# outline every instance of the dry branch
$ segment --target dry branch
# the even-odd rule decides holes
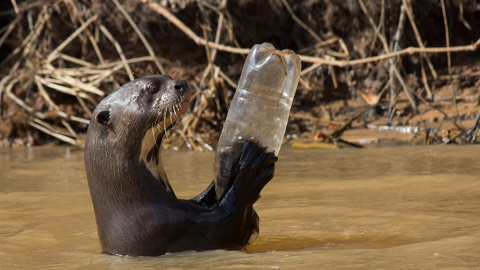
[[[120,57],[130,79],[130,80],[134,80],[134,77],[131,69],[129,65],[121,47],[119,43],[118,42],[108,30],[105,26],[101,25],[99,27],[101,31],[114,45]]]
[[[74,32],[61,44],[54,50],[53,50],[47,58],[47,62],[51,62],[57,58],[58,57],[58,53],[61,51],[74,39],[92,23],[98,18],[98,15],[94,15],[94,16],[90,18],[79,28]]]
[[[86,1],[70,0],[28,2],[19,2],[12,0],[13,10],[0,12],[0,17],[9,15],[12,20],[0,30],[0,50],[14,44],[0,65],[3,76],[0,82],[0,112],[4,120],[12,117],[12,106],[28,113],[28,125],[70,144],[83,146],[82,133],[88,124],[93,109],[104,95],[129,80],[133,80],[139,67],[142,74],[166,72],[161,63],[184,76],[183,71],[194,80],[190,81],[197,90],[197,99],[191,115],[182,119],[180,129],[174,129],[169,136],[172,145],[186,145],[190,148],[206,151],[211,150],[228,107],[228,99],[237,86],[234,80],[240,64],[239,57],[225,57],[228,53],[246,55],[251,49],[240,47],[236,37],[246,44],[233,18],[234,14],[226,0],[202,1],[191,1],[197,8],[197,17],[202,17],[206,25],[203,37],[197,35],[187,24],[199,23],[190,18],[182,21],[170,12],[165,1],[138,0],[140,4],[152,11],[143,18],[134,18],[127,10],[137,3],[114,0],[97,4],[104,8],[118,9],[123,16],[116,18],[107,12],[96,12]],[[309,64],[302,70],[299,88],[301,97],[306,93],[318,99],[325,88],[332,87],[331,91],[339,97],[341,89],[347,88],[353,96],[359,93],[365,94],[365,89],[357,88],[365,77],[359,76],[360,65],[379,62],[378,68],[388,64],[392,76],[404,90],[412,108],[416,111],[416,102],[426,103],[428,108],[436,108],[431,103],[441,100],[435,93],[438,83],[456,83],[466,81],[470,83],[480,76],[476,68],[469,73],[456,70],[454,75],[450,55],[459,52],[473,52],[478,50],[480,39],[469,45],[451,47],[447,31],[447,47],[425,47],[428,41],[427,35],[421,36],[418,27],[421,18],[413,18],[413,8],[410,0],[396,0],[395,4],[404,4],[406,17],[409,21],[414,33],[402,32],[403,19],[399,18],[398,25],[387,25],[388,11],[383,0],[380,19],[374,19],[363,4],[366,0],[357,0],[365,14],[358,17],[368,18],[367,31],[372,34],[371,51],[363,54],[356,48],[352,48],[352,40],[331,31],[327,33],[310,19],[308,25],[300,18],[306,14],[301,3],[288,0],[278,2],[282,15],[287,16],[305,30],[301,34],[313,36],[304,39],[311,43],[297,50],[302,61]],[[186,72],[174,62],[173,56],[163,56],[151,46],[147,38],[151,29],[143,28],[159,15],[170,21],[161,26],[162,30],[173,26],[177,28],[205,52],[207,61]],[[410,74],[403,65],[406,55],[419,54],[421,78],[427,94],[427,101],[420,90],[412,88]],[[367,93],[374,97],[376,106],[379,102],[388,103],[393,108],[396,102],[405,102],[397,93],[387,93],[392,100],[383,97],[387,82],[382,81],[376,93]],[[433,65],[433,54],[447,54],[449,75],[438,75]],[[293,113],[292,119],[311,130],[316,128],[306,124],[311,117]],[[460,1],[460,21],[468,28],[475,29],[476,24],[469,25],[463,17],[463,6]],[[400,48],[407,36],[419,47]],[[133,46],[145,46],[148,56],[138,55]],[[349,48],[356,55],[370,56],[351,60]],[[445,4],[442,0],[442,13],[446,19]],[[127,44],[124,40],[135,40],[139,44]],[[397,34],[393,40],[387,40],[396,30]],[[375,71],[375,65],[367,65],[368,69]],[[477,126],[471,129],[468,134],[478,130]],[[305,100],[300,102],[313,102],[303,96]],[[119,31],[119,26],[129,26]],[[59,20],[63,23],[62,27],[58,27]],[[326,87],[325,78],[331,86]],[[239,62],[234,65],[228,60]],[[442,67],[436,66],[440,73]],[[61,103],[68,99],[70,103]]]
[[[158,60],[156,55],[154,51],[142,32],[123,7],[117,0],[112,0],[123,15],[132,27],[136,33],[142,41],[148,52],[152,58],[157,67],[160,71],[162,74],[166,74],[166,72],[163,67]]]
[[[330,65],[340,67],[344,67],[365,64],[385,60],[396,57],[413,54],[426,53],[444,53],[457,52],[476,51],[480,45],[480,39],[475,42],[474,44],[468,45],[445,48],[446,47],[427,47],[423,48],[417,47],[410,47],[399,51],[361,59],[351,60],[335,60],[303,55],[299,55],[302,62],[313,63],[324,65]],[[181,21],[162,6],[154,2],[150,2],[149,0],[140,0],[149,6],[153,10],[159,13],[176,26],[189,37],[198,45],[205,46],[208,41],[198,36],[188,27]],[[248,54],[251,50],[247,48],[238,48],[220,44],[209,43],[209,46],[218,50],[238,54]]]

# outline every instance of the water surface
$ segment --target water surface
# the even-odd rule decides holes
[[[314,268],[393,268],[400,269],[437,268],[480,268],[480,146],[429,146],[425,147],[406,147],[328,150],[296,150],[283,147],[277,167],[276,176],[266,187],[255,207],[260,217],[260,236],[244,251],[230,251],[184,252],[155,257],[117,257],[100,254],[93,212],[83,165],[83,152],[60,147],[22,150],[0,149],[0,269],[87,269],[203,268],[217,269]],[[168,176],[177,195],[186,198],[196,195],[206,187],[212,176],[213,153],[201,153],[164,151],[163,156]]]

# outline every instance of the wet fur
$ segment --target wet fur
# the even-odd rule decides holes
[[[258,232],[258,216],[252,208],[262,189],[273,177],[276,158],[272,153],[267,153],[257,142],[244,141],[241,153],[232,166],[231,178],[223,195],[218,199],[215,194],[213,181],[202,194],[191,200],[183,200],[176,197],[168,181],[161,161],[160,144],[166,130],[176,122],[185,111],[184,102],[189,100],[191,96],[190,88],[185,82],[173,80],[167,76],[155,75],[135,80],[123,86],[103,100],[94,111],[86,139],[85,160],[86,171],[97,223],[98,234],[103,253],[138,256],[153,256],[186,250],[235,249],[245,246],[251,237]],[[153,95],[148,90],[152,83],[161,88]]]

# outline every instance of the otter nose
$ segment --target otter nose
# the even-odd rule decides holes
[[[175,91],[180,94],[184,94],[190,91],[189,88],[188,84],[184,81],[180,80],[173,80],[170,85],[171,89]]]
[[[173,87],[175,90],[183,92],[185,88],[184,83],[182,81],[176,80],[173,83]]]
[[[179,81],[175,81],[173,86],[175,86],[173,87],[177,90],[181,90],[182,88],[182,86],[180,82]]]

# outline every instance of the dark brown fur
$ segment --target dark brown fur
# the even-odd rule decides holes
[[[86,171],[96,218],[99,238],[103,252],[111,254],[142,256],[153,256],[171,252],[190,250],[202,250],[222,248],[231,249],[241,248],[247,244],[251,236],[258,231],[258,217],[252,207],[263,187],[273,178],[274,166],[277,158],[255,142],[247,141],[243,144],[242,152],[233,165],[229,186],[218,200],[215,195],[213,181],[206,190],[195,198],[190,200],[181,200],[176,197],[167,180],[161,160],[160,145],[165,132],[187,109],[191,94],[186,82],[174,80],[166,76],[154,75],[137,79],[123,86],[103,100],[94,111],[86,140],[85,159]]]

